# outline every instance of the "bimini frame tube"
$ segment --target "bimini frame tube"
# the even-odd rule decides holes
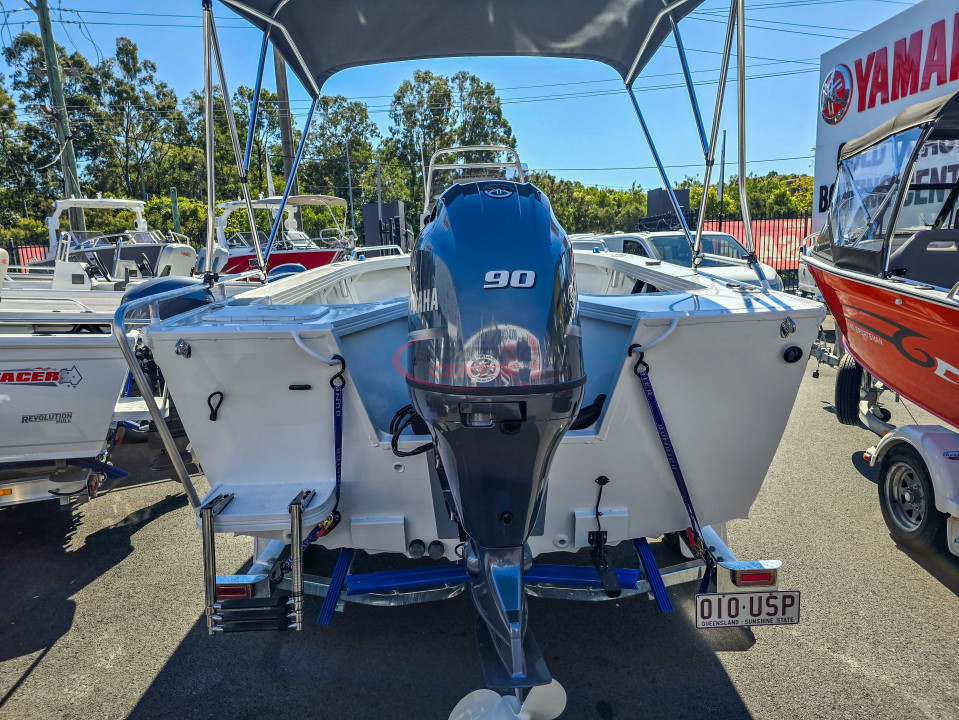
[[[213,265],[213,255],[215,244],[215,209],[216,197],[215,193],[214,114],[211,36],[212,0],[203,0],[204,87],[205,107],[205,130],[207,217],[207,246],[203,272],[207,274],[212,273]]]
[[[673,208],[680,222],[691,248],[694,243],[689,227],[661,160],[650,133],[631,85],[627,85],[626,89],[640,123],[648,145],[650,149]]]
[[[705,220],[706,210],[708,202],[708,192],[711,182],[711,176],[715,158],[715,153],[724,99],[725,90],[730,62],[734,31],[736,27],[737,0],[731,0],[730,4],[726,35],[722,58],[715,106],[708,148],[706,153],[703,186],[703,194],[699,209],[696,231],[693,261],[693,269],[697,270],[702,258],[702,230]],[[691,79],[689,83],[690,92],[693,92]],[[678,28],[674,27],[678,43]]]
[[[252,101],[248,135],[243,161],[243,174],[248,174],[251,161],[259,104],[265,61],[269,44],[270,27],[264,34],[261,46]]]
[[[266,281],[266,268],[256,226],[256,221],[248,184],[248,174],[244,165],[244,159],[242,154],[231,100],[211,6],[207,6],[204,10],[204,14],[209,13],[209,21],[212,49],[218,73],[230,137],[232,142],[242,194],[246,208],[258,268],[262,274],[261,280]],[[252,124],[249,137],[253,137]]]
[[[673,35],[675,40],[690,101],[703,149],[704,156],[708,156],[710,149],[715,141],[707,142],[703,120],[690,71],[684,46],[677,23],[670,14],[669,18],[672,26]]]
[[[760,281],[763,293],[768,294],[771,289],[757,258],[748,205],[746,174],[746,139],[745,116],[745,0],[735,0],[737,7],[737,123],[738,180],[741,214],[748,262]]]
[[[285,214],[285,209],[293,184],[292,179],[296,175],[306,143],[311,123],[319,99],[315,95],[312,99],[301,138],[290,172],[290,179],[287,183],[279,206],[276,211],[276,216],[274,220],[264,253],[264,262],[267,261],[277,235],[282,225]]]

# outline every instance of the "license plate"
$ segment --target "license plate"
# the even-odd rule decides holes
[[[800,621],[800,591],[754,591],[750,592],[698,594],[696,598],[696,625],[698,629],[725,627],[795,624]]]

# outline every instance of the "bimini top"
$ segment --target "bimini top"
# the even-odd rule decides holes
[[[959,96],[959,92],[912,105],[863,136],[847,142],[840,147],[839,162],[857,155],[891,136],[926,123],[939,121],[949,110],[957,109],[952,103]],[[959,112],[950,113],[943,130],[954,132],[959,129]]]
[[[414,0],[408,3],[395,0],[221,0],[224,4],[264,30],[311,95],[317,96],[326,80],[340,70],[356,66],[428,58],[477,56],[541,56],[592,59],[612,66],[629,86],[672,30],[672,26],[699,5],[703,0]]]

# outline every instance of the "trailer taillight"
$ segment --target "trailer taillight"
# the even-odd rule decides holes
[[[737,570],[733,572],[733,582],[735,586],[740,587],[767,586],[775,586],[777,581],[777,571],[774,569],[765,569],[763,570]]]
[[[245,599],[253,597],[253,586],[250,584],[216,584],[216,598],[218,601],[223,600]]]
[[[0,489],[0,496],[4,496],[11,495],[12,493],[12,489],[8,488],[3,488],[5,489]]]

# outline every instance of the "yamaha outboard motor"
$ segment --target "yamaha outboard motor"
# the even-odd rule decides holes
[[[468,537],[463,550],[474,602],[479,611],[478,640],[487,684],[494,688],[530,687],[551,681],[533,637],[527,632],[524,574],[533,561],[526,542],[544,498],[550,464],[561,439],[577,414],[585,386],[571,246],[542,192],[529,183],[479,181],[450,186],[440,199],[412,252],[411,272],[409,384],[414,407],[430,427],[455,506],[454,512]]]

